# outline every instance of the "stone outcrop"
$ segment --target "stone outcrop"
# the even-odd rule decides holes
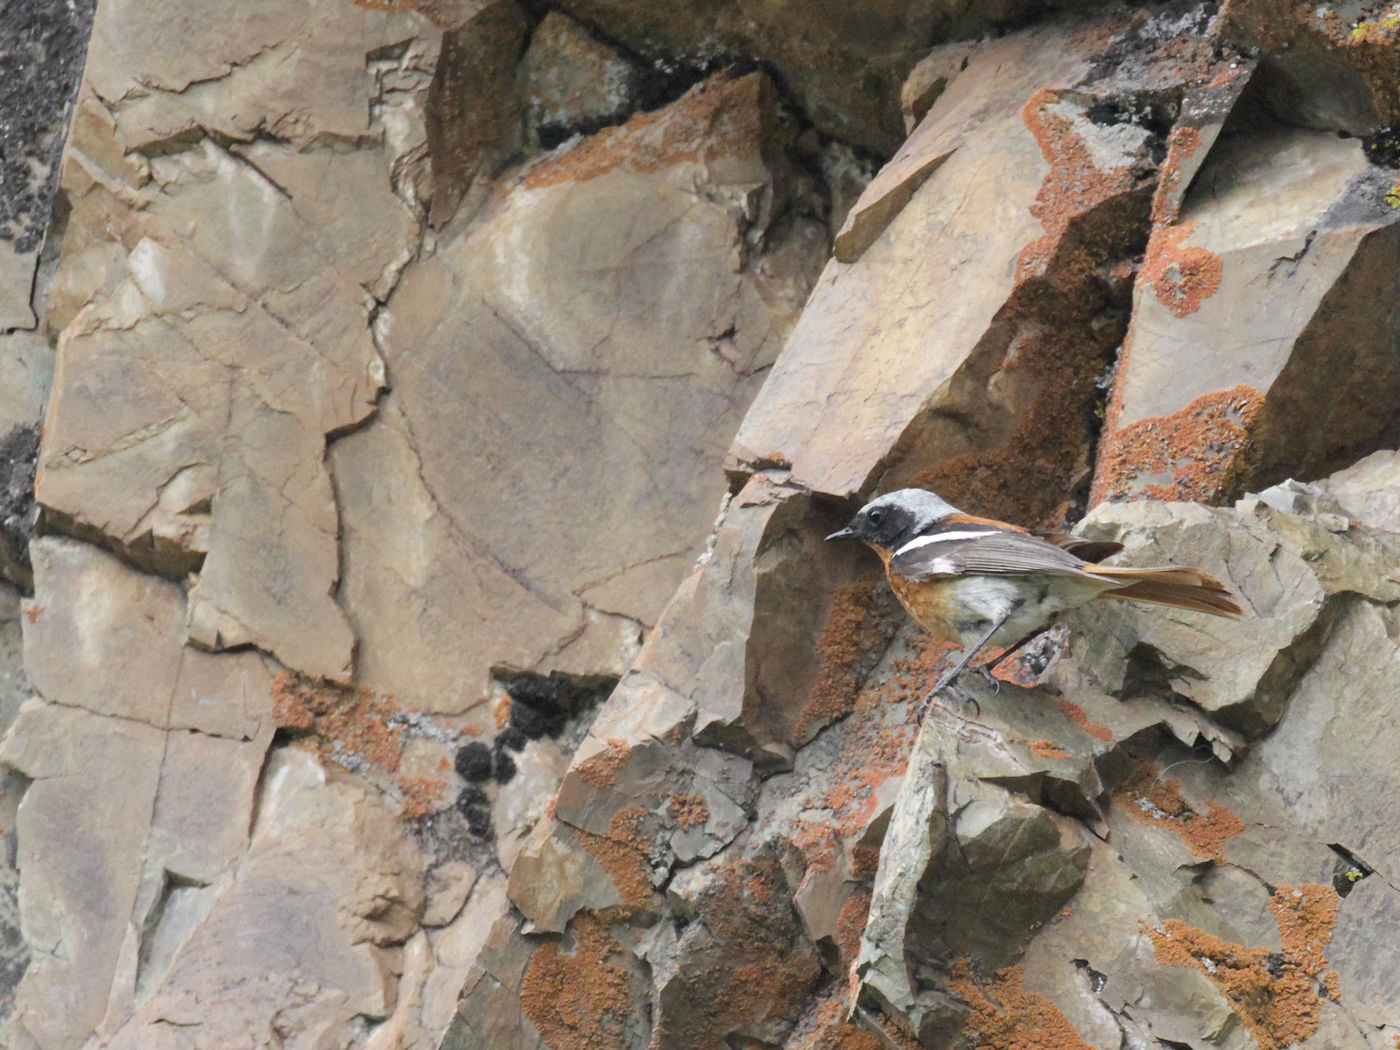
[[[1105,6],[1062,2],[646,5],[599,0],[184,6],[99,3],[49,228],[45,165],[36,160],[0,231],[0,825],[0,1043],[28,1050],[246,1045],[389,1050],[1023,1047],[1378,1050],[1400,1038],[1391,929],[1400,911],[1392,684],[1400,640],[1400,344],[1399,18],[1383,4],[1340,13],[1295,1]],[[1074,611],[968,695],[922,701],[952,650],[911,625],[866,551],[824,542],[860,499],[907,484],[932,487],[963,509],[1122,545],[1114,564],[1192,563],[1222,580],[1247,609],[1239,621],[1108,601]],[[67,87],[27,132],[38,158],[60,140]],[[70,50],[75,27],[32,43]]]

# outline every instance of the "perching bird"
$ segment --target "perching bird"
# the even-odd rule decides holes
[[[864,540],[882,558],[892,590],[916,622],[941,639],[959,642],[967,651],[955,667],[934,686],[928,697],[949,686],[986,644],[1012,646],[997,662],[1048,625],[1057,614],[1097,598],[1138,601],[1224,616],[1239,616],[1243,611],[1223,585],[1199,569],[1173,566],[1148,568],[1108,566],[1084,559],[1106,557],[1122,549],[1120,544],[1085,541],[1070,537],[1041,538],[1015,525],[963,514],[935,494],[921,489],[901,489],[871,501],[843,528],[826,539],[854,538]]]

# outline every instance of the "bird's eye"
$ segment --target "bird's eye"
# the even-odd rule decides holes
[[[874,509],[868,515],[868,520],[871,525],[878,526],[881,522],[884,516],[883,511],[879,509]]]

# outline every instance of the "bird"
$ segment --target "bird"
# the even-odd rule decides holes
[[[915,621],[940,639],[961,644],[966,655],[926,693],[923,703],[953,684],[979,651],[987,645],[1010,646],[989,667],[978,669],[986,672],[1048,626],[1058,614],[1095,599],[1135,601],[1228,617],[1239,617],[1244,611],[1224,585],[1201,570],[1185,566],[1119,567],[1099,563],[1122,549],[1121,544],[1062,535],[1039,536],[1020,526],[963,513],[931,491],[906,487],[880,496],[861,508],[847,526],[827,536],[826,540],[853,539],[863,540],[882,559],[892,591]]]

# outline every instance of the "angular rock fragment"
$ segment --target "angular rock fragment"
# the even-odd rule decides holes
[[[1282,130],[1233,136],[1213,147],[1174,223],[1156,226],[1134,297],[1134,312],[1109,411],[1094,489],[1095,499],[1162,498],[1225,500],[1287,476],[1319,477],[1378,446],[1393,445],[1400,436],[1390,405],[1400,392],[1395,319],[1383,304],[1391,301],[1400,241],[1399,215],[1385,205],[1359,143],[1318,132]]]
[[[472,206],[481,202],[493,178],[522,145],[521,103],[516,82],[516,65],[525,47],[528,25],[525,13],[514,0],[490,0],[469,19],[444,34],[427,103],[426,135],[432,171],[433,193],[428,218],[431,226],[440,227],[452,217],[465,198]]]
[[[557,10],[548,13],[534,31],[522,63],[528,127],[541,145],[552,146],[572,134],[588,134],[625,116],[634,106],[635,86],[639,78],[638,68],[617,50],[598,40],[577,22]]]

